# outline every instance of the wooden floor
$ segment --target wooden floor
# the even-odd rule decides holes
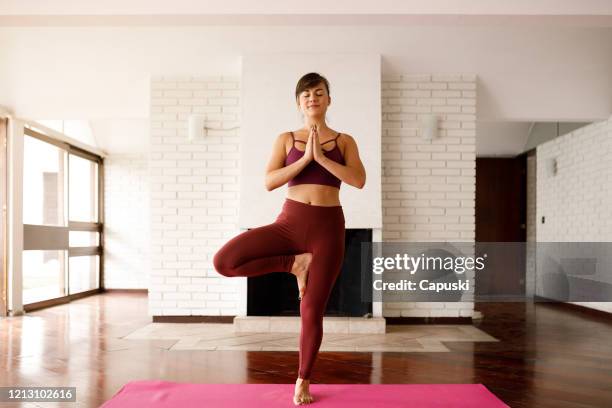
[[[612,321],[550,304],[483,303],[476,306],[485,315],[477,327],[502,341],[498,342],[444,342],[451,351],[442,353],[350,352],[320,352],[313,373],[312,383],[481,383],[512,407],[550,407],[561,408],[612,407]],[[127,381],[141,379],[160,379],[183,382],[238,383],[294,383],[297,372],[297,352],[209,351],[194,350],[168,351],[177,340],[129,340],[118,339],[151,322],[148,316],[146,295],[111,293],[91,297],[17,317],[0,319],[0,386],[77,386],[77,401],[64,406],[96,407],[111,397]],[[16,406],[42,407],[57,406],[49,403],[30,403]],[[0,407],[11,406],[0,402]]]

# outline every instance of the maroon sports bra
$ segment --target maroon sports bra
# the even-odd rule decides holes
[[[341,180],[335,176],[313,159],[295,177],[288,182],[288,186],[303,184],[316,184],[327,185],[340,188]],[[285,166],[292,164],[301,158],[305,153],[295,148],[295,142],[299,142],[305,145],[307,142],[296,139],[291,131],[292,141],[292,146],[285,160]],[[328,151],[323,150],[325,156],[341,164],[345,164],[344,158],[338,146],[337,142],[340,132],[335,138],[320,144],[323,145],[331,142],[335,142],[335,146],[332,150]]]

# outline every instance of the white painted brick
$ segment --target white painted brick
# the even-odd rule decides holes
[[[232,301],[206,301],[206,307],[213,308],[231,308],[236,307],[236,302]]]
[[[177,105],[179,99],[175,98],[152,98],[151,103],[152,106],[166,106]]]
[[[220,294],[218,293],[207,293],[195,292],[197,293],[193,293],[192,298],[195,300],[219,300],[220,298]]]
[[[467,96],[464,94],[460,91],[440,90],[441,91],[434,90],[436,91],[432,91],[432,97],[439,97],[444,98],[451,97],[458,98],[456,97]]]
[[[177,84],[173,82],[159,81],[152,81],[151,84],[151,89],[155,90],[176,89],[177,85]]]
[[[447,85],[449,89],[468,90],[475,90],[476,88],[476,83],[468,82],[462,82],[454,83],[456,82],[451,82]]]
[[[419,83],[418,86],[419,89],[442,90],[448,89],[447,88],[447,84],[444,82],[427,82],[425,83]]]
[[[163,308],[162,311],[162,315],[167,316],[180,316],[189,315],[189,309],[179,308]]]
[[[398,309],[399,310],[393,310],[383,309],[383,316],[386,317],[400,317],[402,311]]]
[[[448,83],[457,82],[462,80],[460,74],[435,74],[431,76],[431,80],[434,82],[444,82]]]
[[[387,86],[388,85],[387,89],[418,89],[418,83],[397,82],[386,82]]]
[[[208,83],[208,89],[217,89],[226,90],[231,89],[233,90],[238,88],[238,83],[234,82],[226,82],[212,81]]]
[[[239,140],[237,131],[210,131],[206,143],[190,144],[186,142],[186,117],[191,112],[211,114],[210,119],[217,127],[239,126],[239,79],[223,77],[209,80],[186,76],[160,80],[158,89],[164,97],[152,95],[152,108],[158,108],[154,114],[178,114],[176,121],[171,115],[157,117],[151,124],[155,144],[151,146],[156,161],[163,164],[150,167],[151,177],[165,177],[154,184],[155,193],[166,192],[177,194],[169,197],[151,197],[151,204],[159,208],[171,208],[177,212],[155,212],[155,217],[173,217],[174,226],[169,228],[160,221],[152,222],[152,236],[159,232],[169,234],[165,239],[181,239],[181,244],[173,245],[169,240],[170,255],[191,258],[163,260],[166,269],[157,269],[163,273],[172,271],[179,288],[173,288],[166,282],[168,292],[189,290],[190,299],[178,300],[181,304],[164,306],[150,304],[150,309],[166,315],[181,314],[230,314],[236,311],[238,280],[221,277],[212,268],[211,261],[216,249],[237,233],[236,221],[239,196]],[[383,169],[383,240],[406,240],[473,238],[473,207],[476,95],[476,76],[471,74],[405,74],[384,77],[382,85],[383,135],[382,145]],[[430,142],[422,141],[418,136],[419,114],[434,112],[441,114],[440,138]],[[391,310],[402,315],[429,316],[432,309],[441,315],[451,316],[464,309],[438,308],[433,304],[426,307]],[[180,279],[203,279],[201,282],[183,283]],[[185,157],[180,153],[191,153],[191,158]],[[430,194],[417,199],[417,194]],[[192,221],[184,225],[186,217]],[[181,237],[179,231],[189,234]],[[191,192],[184,186],[192,186]],[[385,307],[385,315],[391,312]],[[198,260],[198,255],[207,261]]]
[[[179,300],[190,299],[191,297],[189,293],[177,292],[166,292],[164,293],[163,294],[163,299],[166,300]],[[183,279],[181,278],[174,278],[177,279]],[[170,278],[169,278],[167,279],[172,279]]]
[[[193,106],[190,110],[194,113],[217,113],[222,112],[222,107],[220,106]],[[213,96],[220,96],[220,92],[202,91],[204,92],[194,92],[194,97]]]
[[[449,302],[444,304],[447,309],[468,309],[473,307],[475,303],[471,302]]]
[[[536,163],[528,164],[536,174],[532,178],[531,187],[528,180],[528,186],[535,194],[536,200],[528,204],[528,235],[533,241],[598,242],[609,241],[612,236],[611,222],[612,194],[609,187],[612,176],[612,118],[606,120],[595,122],[549,141],[538,146]],[[557,175],[549,176],[546,170],[547,161],[554,157],[558,161]],[[546,224],[539,223],[540,216],[546,216]],[[566,197],[581,197],[581,200],[570,200]]]
[[[400,316],[403,317],[429,317],[430,315],[430,310],[424,309],[408,309],[406,310],[401,310],[400,312]]]
[[[105,255],[104,259],[105,277],[105,287],[110,288],[147,288],[150,283],[163,283],[163,281],[153,281],[148,272],[151,267],[150,248],[150,220],[153,214],[153,209],[148,204],[151,200],[149,185],[148,166],[149,158],[144,154],[129,154],[127,155],[111,155],[105,159],[105,228],[113,233],[107,233],[105,237]],[[132,259],[129,263],[125,264],[122,259]]]
[[[212,269],[211,258],[219,246],[207,246],[207,240],[220,239],[223,231],[234,231],[238,212],[231,206],[236,206],[239,192],[237,176],[239,141],[236,131],[209,131],[206,141],[189,143],[186,138],[186,122],[190,112],[205,114],[211,126],[220,127],[240,126],[239,79],[228,77],[173,76],[152,83],[152,89],[158,93],[152,94],[152,140],[151,151],[155,160],[150,163],[149,177],[153,179],[150,205],[161,210],[151,215],[151,236],[157,236],[164,232],[165,237],[157,240],[161,245],[153,257],[165,267],[153,270],[152,274],[160,277],[150,289],[152,300],[164,299],[167,303],[150,305],[150,311],[163,315],[226,314],[236,311],[237,285],[216,275],[213,280],[196,283],[194,279],[203,279]],[[218,302],[206,306],[205,301]],[[220,293],[208,293],[211,289]]]
[[[396,76],[384,76],[383,81],[383,123],[382,154],[383,164],[383,239],[387,241],[426,240],[455,240],[469,238],[473,239],[473,188],[475,184],[475,160],[476,76],[471,74],[430,75],[426,74],[407,74]],[[383,309],[386,316],[431,316],[448,316],[458,316],[458,309],[445,309],[445,303],[434,303],[421,304],[418,308]],[[434,112],[441,115],[439,138],[428,142],[418,138],[419,114]]]
[[[446,102],[450,105],[460,105],[475,106],[476,104],[476,98],[446,98]]]
[[[163,91],[163,93],[164,97],[169,98],[178,98],[191,97],[192,95],[192,91],[190,90],[184,90],[168,89]]]
[[[191,77],[191,78],[193,82],[203,83],[218,82],[223,82],[223,76],[215,75],[195,75]]]
[[[401,77],[401,81],[406,82],[419,82],[417,83],[430,82],[432,79],[432,75],[428,74],[402,74]]]
[[[191,90],[202,89],[206,89],[206,83],[204,82],[200,82],[194,81],[196,82],[184,82],[178,83],[176,89],[187,89]]]
[[[178,277],[179,276],[190,277],[202,277],[204,272],[200,270],[184,269],[183,269],[177,272]]]
[[[198,308],[196,309],[190,309],[190,313],[193,315],[213,315],[211,316],[217,315],[221,315],[221,313],[220,309],[216,308]],[[229,309],[225,309],[223,314],[232,315],[236,315],[239,313],[231,312],[233,311]]]
[[[430,310],[430,317],[459,317],[459,310],[453,309],[434,309]]]
[[[438,105],[436,106],[445,105],[447,100],[451,100],[453,98],[418,98],[417,105],[424,106],[431,106]]]

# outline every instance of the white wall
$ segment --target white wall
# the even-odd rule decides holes
[[[367,182],[362,190],[344,183],[340,189],[340,198],[343,205],[347,228],[381,228],[381,121],[380,56],[375,54],[318,54],[284,53],[279,54],[248,55],[243,58],[242,90],[241,104],[242,108],[240,176],[241,191],[240,198],[239,224],[242,229],[272,223],[280,211],[287,189],[286,185],[269,192],[265,189],[265,169],[271,153],[271,147],[280,133],[303,128],[303,123],[295,101],[295,87],[300,77],[309,72],[318,72],[330,82],[331,104],[327,112],[327,125],[338,131],[350,134],[357,142],[361,158],[367,173]]]
[[[149,170],[151,181],[151,273],[149,293],[149,314],[155,315],[239,315],[241,279],[230,279],[217,274],[212,265],[213,255],[229,238],[237,233],[239,186],[239,139],[237,130],[219,131],[209,130],[207,138],[190,143],[187,139],[187,118],[190,113],[204,114],[211,126],[227,128],[240,121],[239,79],[235,77],[173,76],[169,77],[154,77],[151,82],[151,136]]]
[[[532,149],[538,145],[562,135],[569,133],[579,128],[591,124],[589,123],[573,123],[569,122],[565,123],[553,122],[546,122],[544,123],[535,123],[529,135],[529,138],[524,148],[525,151]]]
[[[420,75],[408,74],[383,77],[383,137],[382,141],[383,175],[383,242],[467,242],[475,240],[475,129],[477,97],[477,77],[473,74]],[[452,316],[473,316],[473,302],[395,302],[383,304],[383,316]],[[421,139],[417,133],[420,116],[425,113],[436,113],[440,116],[439,127],[440,137],[429,142]],[[473,288],[474,278],[473,274],[465,274]]]
[[[537,147],[537,242],[612,242],[612,190],[610,182],[612,178],[612,118],[586,126],[547,142]],[[581,304],[597,309],[612,312],[612,302],[570,302]],[[601,262],[597,265],[599,277],[612,283],[610,266]],[[547,161],[552,158],[557,158],[558,170],[556,176],[549,176],[546,170]],[[541,223],[541,216],[545,216],[545,224]]]
[[[154,3],[144,0],[110,0],[102,4],[96,4],[89,2],[75,2],[67,0],[59,0],[52,2],[33,0],[26,2],[15,0],[4,0],[2,14],[11,15],[34,15],[47,14],[51,16],[76,15],[116,15],[120,14],[137,15],[142,13],[156,15],[172,14],[213,15],[217,14],[230,16],[234,13],[250,14],[254,16],[261,15],[272,21],[270,14],[290,15],[319,14],[332,13],[337,16],[345,13],[370,16],[394,14],[398,15],[449,14],[481,15],[490,19],[492,15],[516,15],[520,16],[547,15],[609,15],[612,9],[607,2],[599,0],[583,0],[578,3],[572,0],[547,0],[536,2],[520,0],[509,3],[502,0],[413,0],[409,2],[398,2],[394,0],[379,0],[374,3],[367,0],[340,0],[330,3],[323,0],[314,0],[306,4],[279,0],[262,0],[255,5],[250,0],[176,0],[170,4],[164,2]]]
[[[0,88],[2,92],[0,103],[12,107],[19,116],[35,118],[77,119],[100,118],[147,118],[149,111],[149,74],[196,73],[200,75],[240,75],[240,56],[252,53],[291,53],[297,50],[304,53],[374,53],[382,55],[382,74],[466,72],[478,72],[480,85],[479,119],[492,121],[533,120],[588,121],[607,118],[611,112],[612,66],[612,30],[608,27],[559,27],[547,25],[501,26],[400,25],[360,26],[345,25],[327,26],[323,24],[307,26],[237,26],[146,27],[0,27]]]
[[[530,122],[482,122],[478,121],[476,125],[476,132],[477,136],[476,143],[476,149],[477,157],[513,157],[525,151],[525,146],[527,142],[529,134]]]
[[[7,179],[7,227],[6,238],[8,278],[8,309],[15,315],[23,314],[23,249],[24,233],[23,225],[24,167],[23,163],[24,151],[24,122],[18,119],[11,119],[8,124],[7,135],[7,157],[6,170],[12,176]]]
[[[240,232],[238,226],[240,145],[237,130],[213,131],[204,139],[191,144],[187,142],[186,125],[189,113],[203,113],[220,127],[231,127],[236,121],[240,122],[239,80],[235,78],[168,77],[152,80],[152,129],[150,171],[152,186],[151,196],[152,216],[152,262],[149,312],[154,315],[237,315],[243,310],[245,278],[223,278],[212,267],[212,256],[227,240]],[[471,241],[474,237],[476,75],[413,75],[382,77],[382,185],[383,241]],[[469,302],[450,303],[397,304],[383,310],[384,316],[472,316],[473,304]],[[434,112],[440,114],[440,139],[425,143],[417,135],[419,113]]]
[[[526,257],[525,292],[527,296],[533,296],[535,289],[536,263],[537,219],[537,173],[537,154],[532,154],[527,157],[526,194],[527,203],[526,204],[526,240],[527,250]]]
[[[150,132],[150,118],[122,119],[115,119],[105,118],[103,119],[93,119],[88,121],[96,140],[96,146],[102,149],[110,155],[138,155],[148,153]]]
[[[257,26],[150,27],[0,27],[0,104],[10,106],[20,117],[65,119],[145,119],[152,118],[151,141],[148,134],[129,135],[140,138],[140,144],[160,149],[152,152],[152,176],[161,177],[152,183],[158,197],[150,199],[157,213],[152,215],[157,260],[152,266],[157,285],[163,285],[151,299],[166,302],[151,305],[156,311],[182,314],[194,312],[226,313],[234,308],[230,294],[223,300],[221,287],[208,294],[193,287],[187,300],[178,290],[206,282],[211,241],[196,250],[188,245],[200,246],[202,238],[223,241],[223,234],[231,235],[236,208],[230,203],[238,198],[230,193],[238,191],[238,176],[219,164],[228,155],[238,161],[238,139],[214,139],[195,152],[177,136],[184,131],[186,113],[200,110],[215,113],[240,107],[218,105],[205,98],[178,96],[195,84],[185,89],[179,80],[158,81],[172,93],[165,97],[163,88],[150,90],[150,74],[197,73],[202,76],[224,74],[238,79],[241,71],[240,56],[251,53],[334,52],[379,53],[382,57],[382,78],[398,78],[401,74],[464,72],[478,72],[478,119],[490,121],[571,120],[577,121],[607,118],[612,110],[611,88],[612,55],[609,51],[612,35],[610,27],[506,26],[435,26],[398,24],[385,26]],[[389,238],[411,236],[412,225],[427,228],[425,221],[414,224],[405,214],[387,213],[406,225],[405,229],[385,231]],[[396,193],[416,192],[401,190],[404,183],[421,184],[399,165],[389,177],[407,176],[387,182],[401,187]],[[388,198],[399,212],[408,210],[403,205],[417,205],[412,198]],[[467,233],[461,220],[456,225],[442,228],[441,235],[456,227],[460,237]],[[162,252],[162,245],[189,242],[197,235],[195,243]],[[190,210],[203,218],[191,223],[182,221]],[[191,251],[186,262],[179,255],[182,247]],[[237,150],[226,152],[205,149],[224,149],[233,144]],[[222,209],[219,200],[229,200],[230,204]],[[193,191],[178,191],[186,185],[192,185]],[[211,188],[209,197],[197,189]],[[432,155],[425,161],[434,161],[433,152],[416,151]],[[188,302],[205,299],[214,303]],[[393,120],[403,123],[400,115]],[[168,298],[161,297],[167,288]],[[441,228],[435,221],[432,228]]]
[[[150,182],[148,172],[148,154],[113,155],[106,158],[104,165],[105,188],[104,195],[105,221],[105,245],[104,268],[105,288],[112,288],[147,289],[149,285],[150,263],[150,201],[149,194]]]

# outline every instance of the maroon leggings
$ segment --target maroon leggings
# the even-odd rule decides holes
[[[252,277],[274,272],[290,272],[294,261],[294,255],[309,252],[313,254],[309,270],[305,294],[300,303],[301,324],[299,358],[299,378],[309,379],[323,336],[323,317],[331,291],[343,264],[345,245],[345,222],[342,206],[316,206],[286,198],[281,212],[273,223],[246,231],[230,239],[213,257],[214,268],[221,274],[230,277]]]

